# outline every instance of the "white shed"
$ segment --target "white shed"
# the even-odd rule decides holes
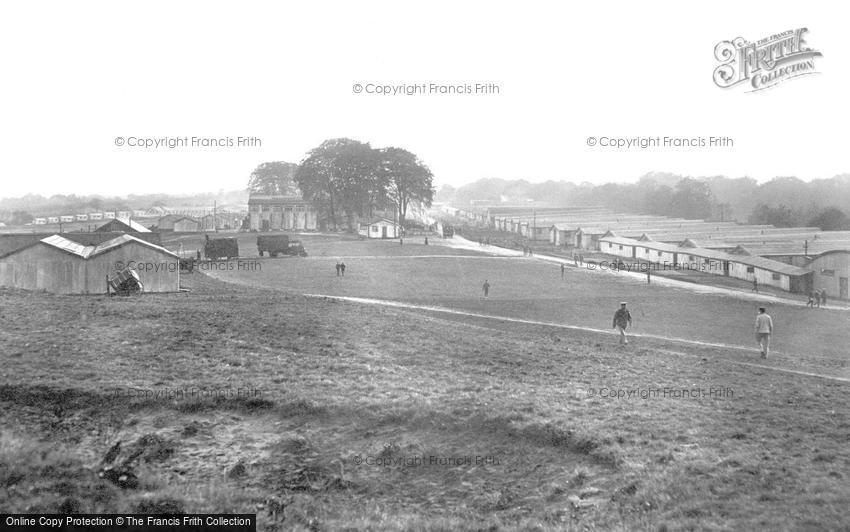
[[[367,222],[361,222],[357,233],[367,238],[393,239],[399,237],[401,233],[399,225],[391,220],[384,218],[377,218]]]

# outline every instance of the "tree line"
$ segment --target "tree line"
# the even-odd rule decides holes
[[[357,218],[372,215],[376,211],[396,211],[399,225],[404,226],[410,206],[415,203],[430,206],[434,196],[433,175],[428,166],[414,154],[402,148],[392,147],[376,149],[366,143],[346,138],[328,139],[307,153],[306,157],[298,164],[279,161],[263,163],[256,168],[249,177],[248,188],[250,193],[285,195],[301,195],[315,206],[321,218],[335,229],[344,221],[349,231],[355,231]]]
[[[505,200],[535,200],[564,205],[596,205],[610,208],[617,211],[695,219],[742,222],[757,224],[771,224],[781,227],[812,226],[827,230],[850,230],[850,174],[806,182],[794,177],[779,177],[761,184],[751,178],[730,178],[719,176],[694,178],[667,173],[648,173],[635,183],[577,184],[566,181],[552,181],[533,183],[523,180],[483,179],[458,188],[447,186],[440,189],[435,199],[462,205],[474,200],[500,201]]]

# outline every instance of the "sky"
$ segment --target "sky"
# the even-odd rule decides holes
[[[850,172],[845,126],[850,120],[850,41],[845,34],[849,9],[837,2],[549,2],[447,1],[410,2],[365,0],[297,2],[6,2],[0,9],[0,197],[61,194],[191,193],[244,188],[251,170],[263,161],[299,161],[326,138],[349,137],[378,147],[399,146],[414,152],[433,170],[436,184],[457,186],[483,178],[554,180],[597,183],[631,181],[652,170],[697,176],[749,176],[762,181],[789,174],[807,180]],[[823,54],[814,58],[815,74],[791,79],[766,90],[749,92],[746,85],[720,89],[713,80],[716,44],[739,37],[752,41],[804,27],[806,45]],[[713,136],[733,140],[725,146],[618,148],[600,144],[636,137],[706,139]],[[426,84],[417,94],[378,94],[377,87]],[[143,146],[169,137],[186,140],[187,146]],[[443,94],[441,87],[468,85],[473,93]],[[221,139],[221,146],[206,146],[204,139]]]

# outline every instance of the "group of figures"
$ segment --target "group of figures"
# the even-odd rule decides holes
[[[825,290],[819,289],[820,290],[809,291],[808,297],[807,306],[811,308],[820,308],[821,304],[826,305],[827,301],[827,295]]]
[[[755,329],[756,339],[760,347],[762,358],[767,358],[769,354],[770,342],[773,331],[773,320],[764,307],[760,307],[755,322]],[[619,334],[619,344],[628,345],[629,341],[626,332],[632,325],[632,317],[630,312],[627,308],[627,302],[621,302],[620,307],[614,314],[612,326]],[[816,303],[819,308],[821,302],[826,303],[826,295],[824,291],[818,290],[810,294],[809,301],[809,307]],[[488,300],[491,286],[487,278],[482,285],[483,299]],[[561,263],[560,268],[561,279],[565,278],[565,263]]]

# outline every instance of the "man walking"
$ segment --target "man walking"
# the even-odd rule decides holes
[[[825,306],[826,306],[827,300],[827,293],[825,289],[821,289],[820,293],[821,295],[821,303]]]
[[[815,306],[820,309],[821,303],[821,292],[817,289],[814,294],[815,302]]]
[[[483,285],[483,291],[484,299],[488,299],[489,290],[490,286],[489,282],[485,278],[485,281]]]
[[[337,276],[340,276],[341,272],[341,265],[339,261],[337,261],[336,266],[336,272]]]
[[[752,289],[751,291],[758,293],[758,282],[756,278],[754,276],[753,281]]]
[[[565,275],[565,264],[562,262],[560,266],[561,276],[562,279],[564,279]]]
[[[756,319],[755,328],[756,335],[761,349],[761,357],[766,359],[769,355],[770,340],[773,328],[772,318],[766,313],[765,307],[759,307],[759,312]]]
[[[340,271],[342,276],[344,276],[346,267],[344,263],[345,262],[340,262]]]
[[[615,313],[613,321],[613,328],[617,329],[620,335],[620,345],[628,345],[628,340],[625,333],[626,329],[631,325],[632,320],[629,312],[626,307],[627,303],[625,302],[620,302],[620,308]]]

